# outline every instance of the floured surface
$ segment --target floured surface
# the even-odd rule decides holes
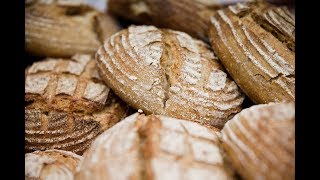
[[[101,76],[108,85],[124,100],[134,108],[144,110],[142,112],[166,115],[178,118],[181,118],[213,126],[220,127],[236,113],[240,111],[242,102],[244,98],[235,83],[229,79],[214,54],[207,45],[202,42],[191,37],[185,33],[171,30],[159,29],[153,26],[130,26],[128,29],[118,32],[105,41],[104,45],[97,52],[98,69]]]
[[[163,116],[145,116],[137,113],[128,117],[99,136],[94,142],[91,148],[87,151],[76,175],[76,179],[99,179],[103,178],[114,179],[129,179],[127,178],[139,179],[143,178],[148,179],[196,179],[200,178],[221,179],[233,179],[232,174],[224,169],[224,162],[220,150],[218,138],[216,132],[193,122],[175,119]],[[209,133],[205,136],[202,132]],[[188,131],[193,132],[191,135]]]
[[[269,103],[271,104],[260,105],[256,105],[244,110],[229,121],[226,124],[222,131],[222,140],[224,148],[233,165],[243,178],[248,179],[257,179],[261,178],[266,179],[294,179],[295,175],[295,108],[293,103],[287,104]]]

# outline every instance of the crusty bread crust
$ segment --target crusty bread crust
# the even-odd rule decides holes
[[[192,38],[185,33],[166,29],[158,29],[153,26],[130,26],[129,28],[112,35],[96,53],[97,65],[101,76],[108,86],[114,90],[116,94],[133,107],[137,109],[141,109],[146,113],[152,113],[166,115],[173,117],[190,120],[217,127],[222,127],[226,121],[230,119],[234,114],[240,111],[244,97],[234,82],[229,78],[213,53],[206,44],[201,41]]]
[[[292,180],[295,176],[295,108],[293,103],[286,104],[272,103],[268,104],[255,105],[247,109],[244,109],[231,120],[227,122],[221,132],[222,134],[222,141],[224,149],[230,160],[232,165],[243,178],[249,180],[262,179],[277,179]]]
[[[207,30],[208,32],[208,25],[210,21],[210,17],[213,15],[216,10],[222,7],[234,2],[226,0],[218,0],[220,1],[212,0],[141,0],[137,1],[133,0],[108,0],[108,10],[112,13],[127,19],[129,19],[139,23],[146,24],[154,25],[158,27],[167,28],[180,31],[186,32],[192,36],[203,40],[208,42]],[[244,0],[248,2],[253,0]]]
[[[193,122],[171,118],[164,116],[157,116],[153,115],[147,116],[136,113],[128,117],[111,128],[99,136],[93,143],[84,156],[84,159],[79,166],[79,170],[75,176],[76,180],[95,179],[108,179],[112,180],[129,179],[144,179],[148,180],[155,179],[211,179],[222,180],[233,179],[233,171],[227,171],[224,165],[224,161],[222,156],[217,132]]]
[[[128,109],[127,105],[114,95],[101,79],[97,71],[95,62],[90,55],[78,54],[69,59],[56,59],[48,58],[45,60],[35,63],[26,70],[25,95],[25,100],[26,104],[25,109],[25,139],[26,143],[25,146],[26,152],[37,150],[44,150],[53,148],[67,150],[80,154],[87,148],[95,137],[103,131],[122,119]]]
[[[70,57],[77,53],[81,53],[94,54],[97,49],[106,37],[108,37],[119,30],[119,27],[116,21],[110,16],[99,12],[88,6],[78,5],[69,6],[58,4],[50,4],[36,3],[25,7],[25,39],[26,51],[34,55],[52,57]]]
[[[79,163],[83,158],[78,155],[68,151],[58,150],[53,149],[51,150],[41,151],[37,151],[30,153],[25,154],[25,180],[33,180],[37,179],[41,180],[48,179],[57,179],[70,180],[74,179],[74,174]]]
[[[294,35],[295,28],[294,17],[286,8],[275,7],[268,4],[261,3],[254,5],[238,4],[218,11],[216,15],[210,19],[212,23],[210,27],[209,35],[213,49],[227,70],[239,86],[250,99],[257,103],[262,103],[291,101],[295,101],[295,57],[294,44],[295,40]]]

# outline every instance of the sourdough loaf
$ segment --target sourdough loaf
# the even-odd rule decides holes
[[[230,160],[232,165],[242,177],[244,179],[252,180],[261,179],[271,180],[276,179],[290,180],[295,179],[295,108],[293,103],[273,103],[267,104],[255,105],[247,109],[244,109],[231,120],[227,122],[222,131],[222,142],[224,149]]]
[[[97,49],[106,37],[108,37],[120,29],[116,21],[110,15],[101,13],[94,9],[76,1],[55,1],[51,2],[39,1],[41,2],[30,3],[26,4],[25,11],[25,43],[26,51],[34,55],[56,57],[70,57],[74,54],[79,53],[84,53],[93,54]]]
[[[277,7],[264,3],[258,3],[249,5],[245,4],[237,4],[219,11],[211,19],[209,35],[212,47],[215,52],[227,70],[242,90],[256,103],[261,103],[291,101],[295,101],[295,26],[294,15],[285,7]]]
[[[208,40],[207,35],[208,26],[210,18],[209,17],[214,14],[215,10],[224,6],[237,2],[249,2],[253,0],[232,0],[234,1],[226,0],[157,0],[108,0],[108,7],[109,11],[115,14],[130,20],[144,24],[151,24],[160,27],[172,29],[182,31],[188,33],[194,37],[199,38],[206,41]]]
[[[100,47],[96,54],[97,65],[101,76],[108,86],[112,88],[116,94],[134,108],[143,110],[147,114],[154,113],[198,122],[203,124],[220,127],[236,113],[240,111],[244,97],[235,83],[227,75],[216,57],[207,45],[201,41],[192,38],[185,33],[166,29],[159,29],[153,26],[130,26],[130,27],[115,34],[105,41],[104,45]]]
[[[79,170],[75,176],[75,180],[96,179],[107,179],[111,180],[134,179],[195,179],[214,179],[218,180],[233,179],[233,172],[224,162],[223,152],[221,152],[218,135],[219,132],[211,130],[196,123],[188,121],[170,118],[170,117],[150,115],[151,116],[140,115],[137,113],[128,117],[103,133],[93,142],[91,147],[86,152],[83,160],[79,165]]]
[[[125,116],[127,109],[127,105],[114,95],[101,79],[97,71],[95,62],[90,55],[78,54],[69,59],[56,59],[48,58],[42,61],[34,63],[32,66],[26,69],[25,92],[25,148],[26,152],[37,150],[55,149],[59,149],[71,151],[80,154],[88,147],[93,139],[103,131],[116,123]]]

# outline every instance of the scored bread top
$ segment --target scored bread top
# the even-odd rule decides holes
[[[74,180],[74,173],[76,172],[76,168],[78,164],[83,158],[80,156],[71,152],[61,150],[57,150],[53,149],[54,150],[37,151],[30,153],[25,154],[25,180],[32,180],[37,179],[42,180],[49,179],[53,179]]]
[[[97,49],[103,40],[119,30],[119,27],[117,23],[110,15],[102,13],[88,6],[75,3],[76,4],[60,3],[42,3],[34,3],[25,7],[25,38],[26,50],[30,53],[35,55],[51,57],[70,57],[76,53],[84,53],[93,54]]]
[[[42,61],[34,63],[32,66],[26,69],[25,92],[25,122],[26,126],[25,133],[26,146],[25,147],[27,152],[35,150],[42,150],[54,148],[68,150],[81,154],[88,146],[94,137],[120,120],[124,117],[128,108],[126,104],[113,94],[107,86],[102,81],[97,71],[95,62],[90,55],[78,54],[69,59],[58,59],[48,58]]]
[[[27,102],[30,102],[29,107],[39,108],[48,110],[52,108],[67,111],[82,111],[86,113],[90,113],[97,110],[101,110],[104,106],[108,97],[110,90],[110,88],[105,85],[98,74],[95,61],[93,61],[91,55],[78,54],[69,59],[58,59],[48,58],[40,62],[36,62],[26,70],[27,74],[25,82],[25,98]]]
[[[222,140],[223,146],[233,166],[242,177],[244,179],[252,180],[257,179],[294,179],[295,175],[295,108],[293,103],[269,103],[271,104],[256,105],[243,110],[232,119],[228,121],[222,130]]]
[[[280,102],[285,101],[295,101],[295,37],[294,39],[295,29],[294,16],[284,7],[277,7],[264,3],[259,3],[250,5],[244,4],[239,4],[231,6],[222,10],[218,10],[215,16],[211,17],[211,24],[209,29],[209,35],[213,49],[230,74],[244,92],[256,103]]]
[[[130,27],[115,34],[105,41],[104,45],[100,47],[96,54],[97,64],[100,74],[104,81],[125,101],[133,107],[137,109],[141,109],[145,112],[166,115],[198,122],[209,125],[220,127],[236,113],[240,111],[242,102],[244,98],[237,86],[227,75],[216,57],[206,44],[198,40],[192,38],[185,33],[166,29],[158,29],[153,26],[130,26]]]
[[[233,175],[233,171],[226,166],[222,152],[220,152],[218,132],[205,127],[193,122],[162,116],[157,116],[153,115],[147,116],[136,113],[128,117],[116,125],[99,136],[85,154],[83,160],[79,165],[79,169],[75,176],[75,180],[86,179],[118,179],[116,180],[128,179],[215,179],[219,180],[232,179]]]

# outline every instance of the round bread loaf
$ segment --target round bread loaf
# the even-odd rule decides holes
[[[209,35],[213,49],[227,70],[242,90],[256,103],[283,102],[295,101],[295,26],[294,15],[289,12],[287,8],[283,7],[277,7],[264,3],[259,3],[250,5],[243,4],[239,4],[231,6],[222,10],[218,10],[215,16],[211,18],[211,24],[209,29]]]
[[[79,165],[79,169],[75,176],[75,180],[96,179],[107,179],[111,180],[134,179],[196,179],[212,179],[221,180],[232,179],[233,175],[233,171],[225,164],[223,155],[220,151],[219,144],[218,131],[212,130],[193,122],[166,117],[153,115],[147,116],[135,113],[117,124],[103,133],[93,142],[91,147],[86,152],[83,160]]]
[[[25,43],[26,51],[34,55],[52,57],[70,57],[77,53],[83,53],[94,54],[103,41],[103,40],[119,30],[118,24],[110,15],[104,14],[90,7],[80,3],[76,3],[76,1],[62,1],[45,3],[40,1],[41,2],[26,4],[25,10]]]
[[[208,41],[207,33],[208,29],[208,25],[210,22],[210,16],[212,16],[216,10],[224,6],[238,2],[249,2],[254,0],[186,0],[141,0],[137,1],[129,0],[108,0],[108,10],[114,14],[130,20],[144,24],[151,24],[160,27],[172,29],[182,31],[187,33],[194,37],[201,39],[205,41]]]
[[[76,168],[78,164],[82,159],[82,157],[78,155],[68,151],[58,150],[49,150],[45,151],[37,151],[30,153],[25,154],[25,180],[63,180],[74,180],[74,173],[76,172]]]
[[[235,83],[229,78],[213,53],[206,44],[201,41],[192,38],[185,33],[166,29],[158,29],[153,26],[130,26],[130,27],[115,34],[105,41],[104,45],[100,47],[96,54],[97,65],[101,76],[108,86],[112,88],[116,94],[134,108],[140,109],[149,114],[151,113],[165,115],[177,118],[189,120],[213,126],[220,127],[236,113],[240,111],[244,97]]]
[[[276,179],[293,180],[295,176],[295,108],[293,103],[272,103],[270,104],[256,105],[243,110],[232,119],[228,121],[222,130],[222,140],[223,146],[233,166],[242,177],[244,179],[252,180],[261,179],[269,180]]]
[[[100,78],[96,68],[96,63],[90,55],[78,54],[69,59],[56,59],[48,58],[42,61],[34,63],[32,66],[26,69],[25,92],[25,146],[26,152],[37,150],[56,149],[61,149],[71,151],[80,154],[89,146],[91,142],[96,136],[122,119],[125,115],[128,108],[126,104],[113,94]]]

